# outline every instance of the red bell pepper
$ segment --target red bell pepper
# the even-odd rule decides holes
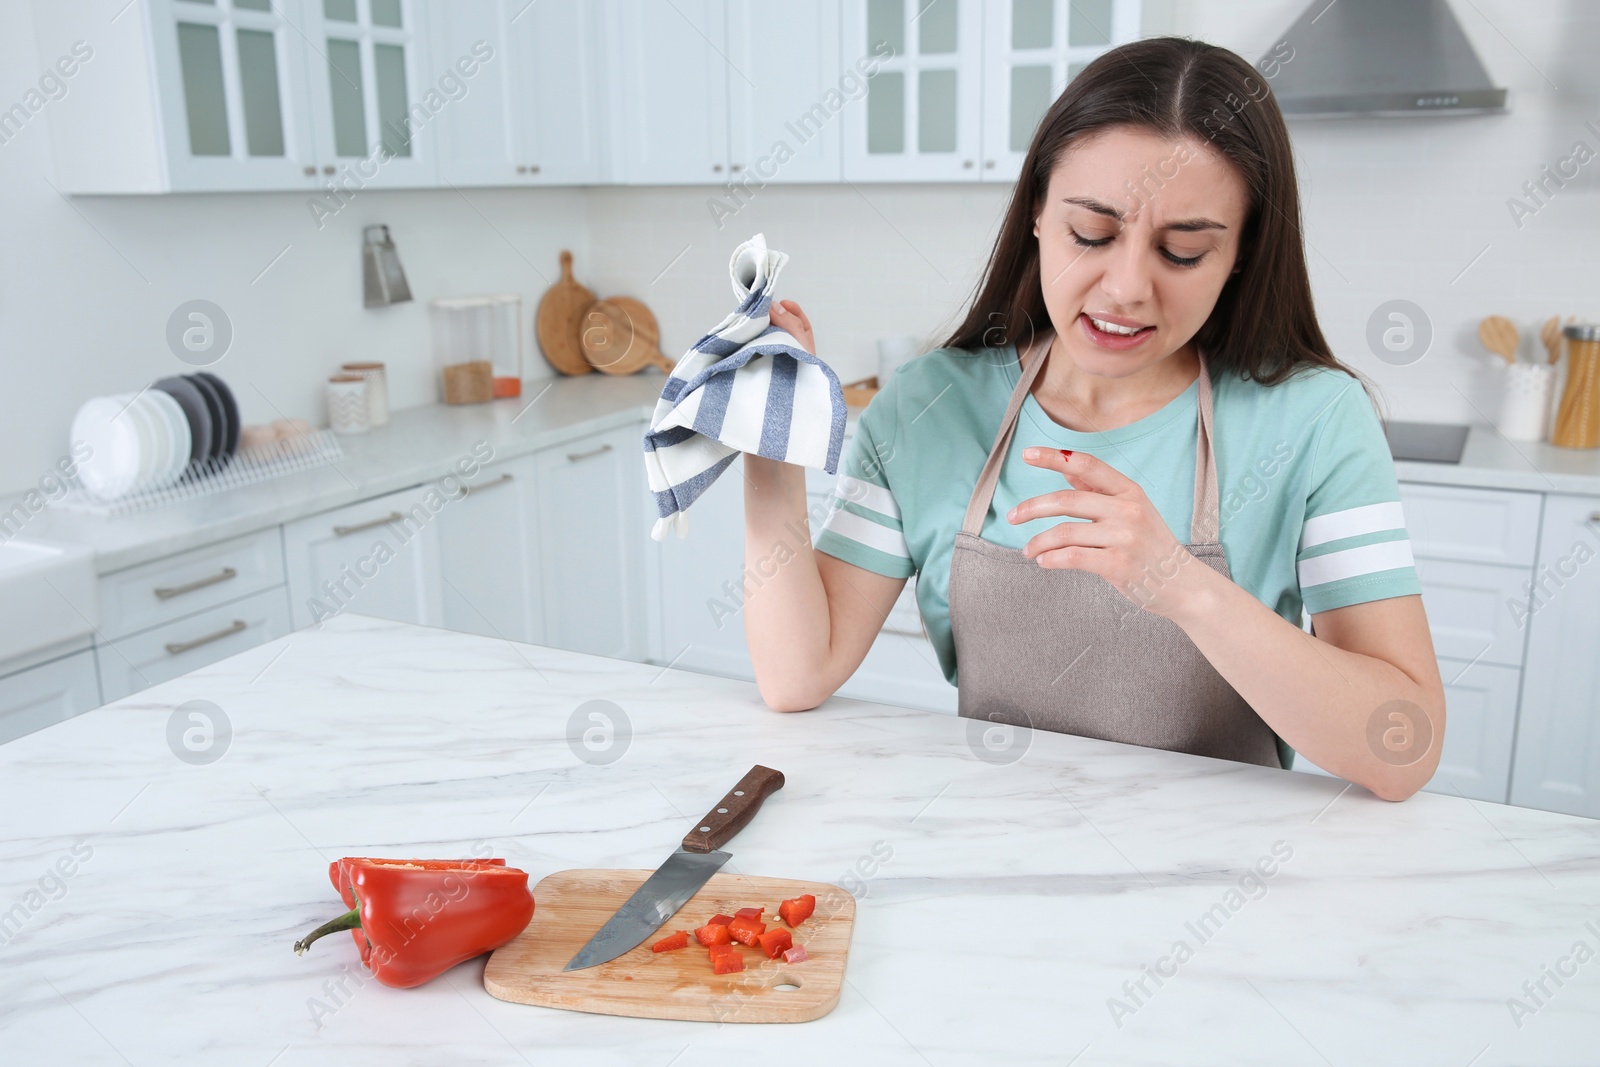
[[[780,918],[792,928],[797,926],[813,914],[816,902],[815,896],[811,894],[804,894],[798,897],[782,901],[778,909]]]
[[[764,916],[764,908],[747,907],[739,909],[735,912],[735,917],[762,920]]]
[[[709,919],[707,925],[726,925],[732,922],[733,917],[719,913]]]
[[[686,931],[679,930],[673,934],[656,942],[652,946],[652,951],[658,953],[684,948],[689,944],[689,937]]]
[[[709,954],[713,965],[713,974],[735,973],[744,970],[744,962],[741,954],[731,945],[724,946],[719,945],[711,947]]]
[[[695,936],[702,945],[709,947],[720,944],[725,945],[730,943],[731,939],[727,925],[719,923],[710,923],[705,926],[695,930]]]
[[[732,940],[752,947],[756,946],[759,935],[765,931],[766,923],[746,917],[737,917],[727,926]]]
[[[761,934],[759,938],[759,946],[769,959],[775,959],[787,950],[793,947],[792,937],[788,930],[779,927],[775,927]]]
[[[412,860],[346,857],[330,865],[330,878],[351,910],[311,932],[294,946],[298,955],[323,936],[341,930],[350,930],[364,963],[381,984],[402,989],[422,984],[455,965],[506,944],[528,925],[535,907],[526,872],[505,866],[504,860]]]
[[[786,962],[792,964],[803,961],[809,957],[807,952],[803,945],[796,945],[783,953],[783,957]]]

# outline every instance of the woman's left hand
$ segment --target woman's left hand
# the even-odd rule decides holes
[[[1025,555],[1047,569],[1079,569],[1102,576],[1136,606],[1164,616],[1174,613],[1187,598],[1187,591],[1178,580],[1196,573],[1185,565],[1199,563],[1174,536],[1140,486],[1109,465],[1086,452],[1032,447],[1025,449],[1024,460],[1033,466],[1057,471],[1078,486],[1022,500],[1007,516],[1015,524],[1047,516],[1071,516],[1091,520],[1086,522],[1062,522],[1032,538],[1023,549]]]

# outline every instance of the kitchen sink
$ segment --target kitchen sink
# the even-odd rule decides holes
[[[64,543],[15,538],[0,544],[0,662],[92,633],[99,623],[94,554],[89,548]]]
[[[1460,462],[1469,430],[1467,425],[1417,422],[1390,421],[1384,427],[1392,457],[1396,460],[1434,462],[1456,464]]]

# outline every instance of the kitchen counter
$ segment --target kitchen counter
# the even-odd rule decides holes
[[[436,404],[392,412],[390,423],[361,435],[339,437],[343,456],[330,465],[140,513],[106,518],[49,506],[23,524],[23,536],[65,541],[94,548],[98,573],[102,574],[442,477],[462,458],[471,458],[474,444],[486,441],[494,449],[493,461],[509,459],[650,417],[665,380],[659,373],[617,377],[597,374],[525,382],[524,397],[478,405],[449,406]],[[0,513],[7,511],[20,496],[0,500]]]
[[[1395,461],[1399,481],[1600,496],[1600,449],[1573,449],[1557,447],[1544,442],[1515,442],[1503,437],[1492,425],[1471,424],[1459,464],[1412,461]]]
[[[344,615],[0,747],[6,930],[0,950],[0,1035],[8,1062],[242,1064],[542,1063],[659,1064],[1238,1064],[1593,1063],[1600,959],[1573,964],[1574,945],[1600,946],[1600,822],[1425,793],[1393,805],[1337,780],[1047,733],[1016,733],[1008,764],[971,734],[973,721],[836,698],[810,714],[771,713],[749,683]],[[391,990],[366,979],[347,938],[331,938],[297,958],[290,943],[339,910],[325,867],[339,855],[470,855],[481,842],[537,878],[570,867],[655,867],[702,812],[756,762],[783,770],[788,781],[730,847],[733,872],[838,882],[858,894],[859,910],[841,1003],[826,1018],[794,1027],[625,1020],[499,1002],[482,991],[480,959],[415,990]],[[589,763],[568,724],[589,700],[612,701],[631,730],[620,759]],[[231,721],[231,738],[197,754],[170,740],[174,709],[190,700],[212,701]]]

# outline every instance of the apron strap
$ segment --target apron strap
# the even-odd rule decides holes
[[[1045,356],[1054,337],[1053,331],[1048,331],[1025,352],[1019,351],[1020,375],[994,442],[970,499],[963,519],[962,532],[978,537],[992,501],[1003,462],[1015,433],[1021,408],[1045,361]],[[1212,388],[1204,353],[1197,350],[1200,367],[1198,379],[1198,420],[1194,498],[1190,544],[1217,543],[1219,535],[1219,498],[1217,474],[1212,444]]]

